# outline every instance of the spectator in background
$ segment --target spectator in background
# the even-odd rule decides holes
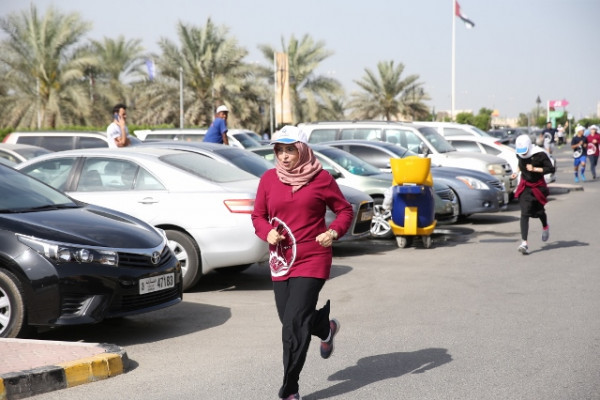
[[[112,114],[113,121],[109,125],[107,128],[107,136],[109,139],[113,139],[117,147],[124,147],[130,145],[131,142],[129,132],[126,124],[126,120],[127,116],[126,109],[127,108],[125,104],[118,104],[113,107]]]
[[[211,143],[218,143],[222,144],[229,145],[227,134],[228,129],[227,126],[227,120],[229,111],[227,107],[222,105],[217,108],[215,115],[215,118],[207,131],[203,141]]]
[[[589,127],[590,133],[586,138],[587,146],[587,158],[592,174],[592,179],[595,180],[596,178],[596,168],[598,160],[600,153],[600,133],[598,133],[598,128],[595,124]]]

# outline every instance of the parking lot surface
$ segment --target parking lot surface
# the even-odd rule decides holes
[[[333,315],[343,324],[333,356],[326,361],[319,358],[317,342],[313,341],[300,382],[301,395],[306,399],[600,399],[600,320],[596,318],[600,305],[597,233],[599,224],[589,215],[599,199],[600,181],[587,182],[580,186],[572,186],[572,160],[565,151],[557,156],[559,171],[547,207],[551,232],[550,241],[542,242],[539,221],[530,222],[530,255],[524,256],[516,251],[520,241],[518,204],[512,203],[506,212],[473,216],[458,224],[438,227],[434,235],[434,245],[429,250],[417,245],[399,250],[393,240],[368,240],[358,243],[340,243],[335,247],[332,277],[322,292],[320,304],[331,298]],[[268,269],[257,264],[240,275],[212,274],[204,277],[195,289],[184,295],[184,302],[170,309],[95,325],[41,333],[39,340],[84,341],[90,343],[113,343],[126,350],[131,364],[127,372],[110,379],[32,397],[45,400],[125,398],[132,399],[276,399],[281,377],[280,325],[276,315]]]

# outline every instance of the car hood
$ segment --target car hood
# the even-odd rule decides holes
[[[458,176],[466,176],[478,179],[484,181],[497,180],[496,177],[490,174],[475,170],[455,167],[437,166],[431,168],[432,175],[435,179],[436,176],[441,178],[442,177],[447,178],[454,179]]]
[[[479,160],[485,162],[489,164],[493,163],[494,164],[505,164],[506,160],[494,155],[488,154],[469,152],[459,151],[451,151],[453,152],[442,153],[439,155],[452,159],[469,159],[467,158]]]
[[[128,215],[96,206],[88,205],[82,207],[65,209],[7,214],[0,214],[0,228],[24,235],[66,243],[115,248],[140,249],[149,249],[160,245],[163,240],[162,236],[152,227]]]

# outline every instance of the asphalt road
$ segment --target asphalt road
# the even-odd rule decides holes
[[[435,232],[433,249],[418,247],[398,249],[393,241],[369,241],[336,245],[332,279],[325,285],[320,302],[331,299],[333,315],[343,324],[332,359],[323,360],[318,356],[318,341],[313,341],[300,382],[304,400],[329,399],[545,399],[600,399],[600,248],[596,242],[599,233],[600,181],[586,182],[583,191],[554,190],[547,207],[551,229],[550,241],[541,243],[541,227],[538,221],[531,221],[529,257],[517,252],[519,240],[518,204],[513,203],[505,213],[475,215],[463,223],[441,227]],[[40,339],[113,343],[126,349],[134,367],[127,373],[107,380],[37,396],[31,399],[89,400],[102,399],[276,399],[281,377],[280,333],[267,267],[256,265],[240,275],[212,274],[203,278],[196,290],[185,294],[183,304],[155,313],[103,323],[95,326],[55,330],[40,335]],[[564,147],[558,156],[558,182],[572,183],[571,159]]]

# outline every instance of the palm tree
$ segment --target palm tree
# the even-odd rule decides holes
[[[43,18],[39,16],[36,7],[32,5],[28,12],[14,13],[0,20],[0,27],[9,37],[0,44],[0,61],[3,81],[7,84],[7,95],[0,98],[0,125],[25,128],[54,127],[69,124],[85,124],[89,117],[89,98],[85,83],[84,68],[95,63],[95,59],[89,55],[77,51],[76,45],[88,30],[90,25],[80,19],[78,13],[62,14],[50,6]]]
[[[139,91],[136,101],[138,112],[144,114],[140,122],[153,124],[176,123],[179,119],[179,95],[180,69],[183,76],[185,120],[187,124],[206,127],[211,123],[217,106],[225,103],[231,110],[228,126],[246,126],[260,121],[259,110],[260,99],[267,96],[263,85],[261,86],[255,78],[255,68],[243,62],[243,58],[247,55],[247,50],[239,46],[236,40],[228,36],[228,28],[216,26],[209,17],[205,26],[200,28],[179,23],[178,28],[179,45],[164,37],[158,42],[163,54],[157,58],[157,68],[160,75],[154,82],[145,84]]]
[[[381,118],[388,120],[411,117],[416,120],[426,118],[429,113],[427,106],[421,101],[429,99],[422,87],[422,83],[418,83],[419,75],[411,75],[402,80],[401,76],[405,66],[401,63],[395,66],[393,61],[379,62],[377,66],[378,75],[365,68],[366,75],[359,81],[353,81],[364,91],[352,94],[349,106],[352,110],[351,117],[361,119],[374,119]]]
[[[309,35],[304,35],[299,42],[293,34],[287,45],[282,37],[282,51],[288,55],[288,64],[292,113],[295,120],[291,123],[314,121],[322,119],[338,119],[343,117],[343,111],[333,105],[344,104],[340,100],[344,94],[342,86],[336,79],[323,75],[317,75],[316,70],[322,62],[334,53],[325,49],[325,43],[321,41],[315,43]],[[262,76],[270,79],[272,84],[274,73],[272,64],[276,50],[268,45],[260,45],[259,48],[265,57],[270,62],[269,67],[261,67]]]
[[[120,36],[116,39],[106,38],[101,41],[92,40],[86,51],[97,58],[97,63],[88,67],[85,72],[90,84],[90,100],[92,101],[93,115],[99,118],[98,125],[108,118],[104,117],[111,111],[114,104],[119,103],[132,104],[132,91],[131,86],[137,82],[145,80],[148,76],[145,69],[146,56],[140,39],[125,40],[124,36]]]

